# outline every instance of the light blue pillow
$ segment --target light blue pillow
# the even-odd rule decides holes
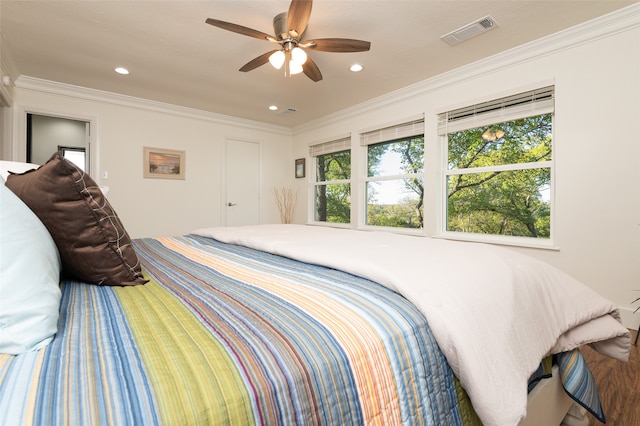
[[[10,190],[4,184],[4,180],[0,177],[0,353],[16,354],[39,349],[50,343],[57,330],[61,292],[59,287],[61,266],[60,259],[55,243],[46,228],[33,212]]]

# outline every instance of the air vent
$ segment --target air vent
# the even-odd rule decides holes
[[[490,16],[483,17],[477,21],[460,28],[445,35],[441,36],[441,39],[451,45],[455,45],[461,42],[478,35],[489,30],[497,27],[498,25],[497,21]]]
[[[288,115],[297,112],[297,109],[293,107],[290,107],[285,109],[280,112],[280,115]]]

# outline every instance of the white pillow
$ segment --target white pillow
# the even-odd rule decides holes
[[[39,349],[50,343],[57,330],[61,292],[59,287],[61,264],[59,255],[53,239],[43,224],[29,208],[9,189],[4,184],[4,179],[0,178],[0,353],[16,354]]]
[[[10,172],[17,173],[22,173],[29,170],[33,169],[37,169],[40,165],[29,163],[25,163],[9,161],[0,160],[0,175],[5,182]]]

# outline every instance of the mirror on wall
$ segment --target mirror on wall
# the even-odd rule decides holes
[[[27,162],[38,164],[44,164],[55,151],[59,151],[63,157],[74,163],[90,175],[90,153],[89,122],[71,119],[27,113]]]

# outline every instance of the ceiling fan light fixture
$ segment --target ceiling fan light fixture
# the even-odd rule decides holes
[[[307,59],[307,55],[305,51],[301,48],[300,47],[296,47],[292,49],[291,54],[291,62],[297,64],[301,66],[305,63]]]
[[[489,129],[482,133],[481,137],[485,140],[491,142],[495,141],[496,139],[500,139],[504,137],[505,133],[505,132],[499,129],[494,133],[494,132]]]
[[[279,50],[281,51],[277,51],[270,55],[269,60],[269,61],[273,67],[277,69],[281,69],[285,61],[285,55],[284,51]]]
[[[284,69],[284,77],[289,77],[293,74],[303,73],[314,82],[322,81],[323,77],[317,65],[311,57],[307,57],[307,53],[303,49],[313,49],[317,51],[332,52],[362,52],[369,51],[371,43],[367,41],[342,38],[328,38],[304,41],[304,38],[311,12],[313,0],[291,0],[288,11],[278,14],[273,20],[273,27],[275,36],[240,25],[211,18],[204,20],[208,24],[231,32],[281,45],[280,48],[269,51],[253,59],[241,67],[239,71],[248,72],[270,62],[275,69]]]
[[[303,72],[303,69],[302,64],[297,63],[292,60],[290,63],[289,70],[291,75],[299,74],[299,73]]]

